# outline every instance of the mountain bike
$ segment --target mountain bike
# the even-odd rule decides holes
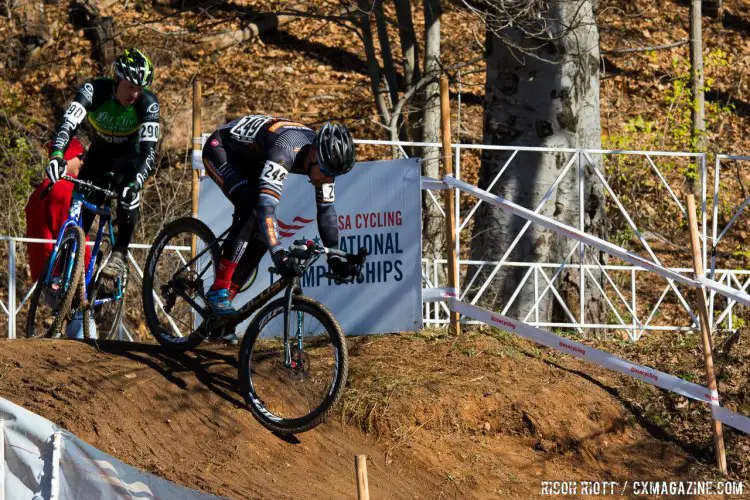
[[[171,222],[158,235],[147,258],[143,282],[143,300],[145,316],[150,330],[159,343],[169,348],[184,351],[195,347],[205,340],[218,340],[258,311],[243,336],[240,348],[238,372],[241,392],[255,418],[268,429],[281,434],[292,434],[306,431],[321,423],[341,396],[348,375],[348,355],[343,331],[330,311],[314,299],[302,295],[299,277],[281,277],[234,314],[223,316],[214,315],[205,294],[213,284],[221,253],[221,244],[228,230],[217,238],[204,223],[194,218],[186,217]],[[297,240],[289,248],[289,253],[298,259],[302,271],[317,270],[311,266],[322,254],[336,254],[345,257],[350,266],[351,275],[341,279],[326,271],[325,276],[338,283],[352,283],[360,274],[366,258],[362,250],[357,256],[326,248],[311,241]],[[284,296],[270,300],[282,291]]]
[[[85,338],[91,338],[90,323],[92,317],[98,326],[99,338],[106,339],[114,335],[121,321],[128,278],[127,271],[117,278],[104,277],[99,271],[106,263],[104,247],[114,245],[114,235],[110,204],[118,196],[116,192],[73,177],[65,176],[60,179],[76,184],[79,188],[73,195],[68,217],[61,227],[44,273],[37,283],[31,299],[26,331],[27,337],[55,337],[61,335],[64,327],[76,313],[82,313]],[[89,261],[85,263],[85,252],[86,240],[82,224],[82,209],[99,215],[99,224]],[[95,191],[103,193],[105,197],[103,205],[98,206],[86,200],[86,195]],[[51,184],[42,196],[46,196],[52,188]]]

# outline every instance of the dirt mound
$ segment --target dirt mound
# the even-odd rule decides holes
[[[606,383],[583,374],[590,367],[570,358],[543,358],[530,344],[478,335],[459,339],[405,335],[350,339],[351,376],[338,419],[296,438],[284,440],[263,429],[244,408],[236,389],[236,351],[232,348],[211,346],[186,354],[171,354],[154,345],[111,342],[96,346],[74,341],[34,340],[3,341],[0,353],[0,395],[63,426],[95,446],[132,465],[187,486],[234,498],[339,498],[355,496],[353,455],[368,454],[372,498],[483,498],[508,494],[525,496],[539,494],[542,479],[617,480],[699,478],[711,473],[710,465],[697,474],[698,460],[671,442],[654,437],[614,395]]]
[[[89,344],[67,341],[21,340],[3,342],[0,357],[0,395],[63,426],[91,444],[125,462],[178,483],[212,493],[237,498],[346,498],[356,494],[353,455],[366,454],[373,459],[369,471],[373,498],[411,498],[422,489],[422,481],[430,481],[430,476],[410,467],[400,478],[386,468],[380,451],[372,440],[334,423],[286,442],[262,428],[244,407],[236,391],[236,352],[227,348],[198,349],[195,353],[172,355],[153,345],[115,342],[99,344],[100,350]]]
[[[350,346],[351,365],[350,390],[343,403],[346,420],[389,440],[389,451],[402,450],[402,456],[420,457],[444,478],[440,488],[462,497],[486,498],[499,495],[539,496],[541,480],[604,480],[611,481],[696,479],[712,475],[711,457],[690,455],[678,443],[666,439],[662,431],[644,420],[640,412],[631,410],[614,395],[621,380],[604,370],[494,330],[495,339],[486,335],[468,335],[457,340],[451,337],[407,336],[362,340]]]

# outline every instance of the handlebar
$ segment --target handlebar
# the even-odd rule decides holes
[[[106,197],[111,198],[118,198],[119,194],[114,191],[98,186],[88,181],[80,180],[76,178],[70,176],[64,175],[59,179],[62,180],[68,181],[76,185],[89,189],[93,191],[98,191],[104,193]],[[51,183],[44,191],[41,195],[41,199],[44,199],[54,187],[54,183]]]
[[[337,249],[329,248],[317,244],[311,240],[295,240],[288,248],[289,254],[302,262],[300,264],[303,269],[307,269],[316,260],[323,254],[330,256],[335,255],[345,258],[347,262],[353,268],[350,276],[343,278],[337,276],[330,272],[325,272],[324,277],[332,279],[338,284],[347,283],[351,283],[361,275],[362,268],[366,262],[367,250],[364,248],[360,248],[357,254],[351,254]]]

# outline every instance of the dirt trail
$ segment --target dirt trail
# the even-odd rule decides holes
[[[236,378],[235,349],[222,348],[198,349],[195,354],[171,355],[156,346],[119,342],[100,344],[100,351],[85,343],[49,340],[2,341],[0,353],[0,395],[59,424],[93,445],[123,461],[176,482],[212,493],[237,498],[343,498],[355,496],[354,454],[366,454],[374,459],[368,468],[373,498],[409,498],[418,494],[429,477],[415,469],[406,469],[401,477],[384,467],[383,456],[371,439],[333,423],[286,442],[262,428],[242,406],[234,386]]]
[[[684,477],[695,460],[674,444],[656,439],[637,423],[604,386],[568,367],[554,366],[532,357],[491,354],[503,345],[489,338],[452,342],[429,342],[415,337],[395,336],[372,339],[350,339],[353,378],[341,411],[342,418],[291,440],[283,440],[262,428],[244,408],[236,390],[236,349],[210,346],[188,354],[168,354],[156,345],[109,342],[95,346],[80,342],[51,340],[2,341],[0,352],[0,395],[61,425],[93,445],[127,463],[190,487],[234,498],[354,498],[354,454],[368,454],[371,498],[478,498],[539,495],[542,479],[675,479]],[[389,398],[384,405],[372,407],[385,380]],[[369,436],[360,431],[369,417],[373,427]],[[476,351],[463,353],[466,344]]]

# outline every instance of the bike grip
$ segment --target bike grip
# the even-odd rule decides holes
[[[288,250],[290,255],[294,257],[298,257],[305,258],[310,255],[310,249],[305,244],[299,245],[295,242],[289,246]]]
[[[344,258],[348,258],[351,254],[348,254],[347,252],[337,249],[330,248],[326,248],[326,254],[329,256],[339,256]]]

